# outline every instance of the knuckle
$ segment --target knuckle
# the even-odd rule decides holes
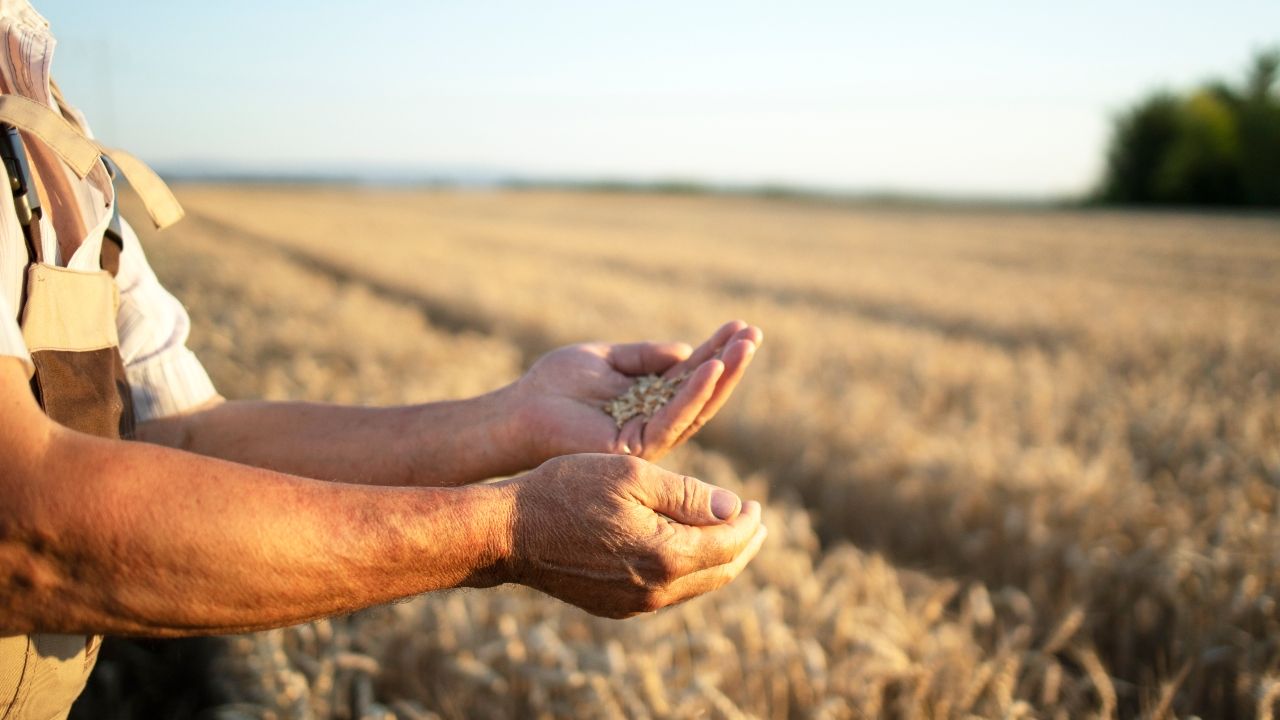
[[[720,568],[707,575],[701,588],[699,588],[699,595],[713,592],[719,590],[730,582],[736,574],[728,568]]]
[[[708,559],[711,565],[724,565],[730,563],[735,560],[738,554],[738,548],[735,544],[727,543],[719,543],[708,549]]]
[[[639,458],[633,455],[616,455],[611,457],[611,461],[616,469],[619,473],[631,478],[639,478],[643,473],[643,468],[644,462]],[[633,453],[636,449],[632,447]]]
[[[728,584],[738,577],[746,567],[739,564],[727,565],[723,567],[715,573],[712,580],[715,588],[719,588]]]
[[[617,485],[624,485],[642,480],[643,471],[641,467],[643,461],[632,455],[620,454],[600,455],[597,460],[596,471],[602,477]]]
[[[657,579],[660,584],[667,585],[679,578],[681,575],[681,564],[680,559],[673,553],[665,552],[658,555],[656,564],[657,570]]]
[[[680,559],[673,553],[667,552],[660,549],[655,549],[647,554],[636,566],[636,571],[632,578],[631,583],[636,592],[647,592],[661,590],[680,577]]]
[[[707,499],[705,495],[707,491],[705,485],[697,479],[689,476],[683,476],[681,480],[681,488],[682,496],[680,500],[682,509],[691,516],[696,516],[706,505]]]
[[[554,477],[557,477],[583,470],[589,467],[579,458],[581,456],[569,455],[554,457],[545,461],[539,469]]]
[[[644,613],[650,613],[661,609],[667,605],[659,592],[651,590],[641,595],[639,599],[638,611]]]

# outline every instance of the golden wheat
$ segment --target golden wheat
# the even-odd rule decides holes
[[[225,394],[395,404],[478,393],[508,381],[546,348],[585,339],[698,338],[727,317],[742,316],[764,327],[767,341],[740,393],[674,465],[769,501],[770,541],[745,575],[721,593],[624,624],[601,621],[529,592],[447,593],[323,623],[235,639],[226,649],[227,672],[237,679],[225,714],[353,717],[595,716],[1044,717],[1270,714],[1275,703],[1280,646],[1280,401],[1280,221],[1170,214],[906,210],[751,200],[600,195],[190,187],[181,192],[192,217],[170,235],[146,239],[157,272],[192,309],[195,346]]]

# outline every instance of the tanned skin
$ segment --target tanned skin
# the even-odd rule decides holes
[[[648,612],[718,588],[733,579],[754,556],[766,536],[758,504],[626,454],[561,454],[594,450],[657,457],[696,431],[725,401],[761,339],[757,328],[730,322],[695,352],[678,344],[584,345],[551,352],[513,386],[470,401],[380,410],[299,404],[221,403],[189,415],[145,424],[141,442],[109,441],[77,433],[50,421],[33,401],[21,361],[0,357],[0,587],[0,635],[37,632],[171,636],[235,632],[281,626],[448,587],[524,583],[600,616],[621,617]],[[618,430],[597,405],[626,387],[629,374],[695,371],[665,413]],[[525,474],[492,485],[466,483],[540,463]]]
[[[217,401],[193,413],[141,424],[138,433],[141,440],[252,465],[322,479],[385,485],[459,485],[520,472],[560,455],[590,452],[628,454],[654,461],[697,432],[720,409],[742,377],[763,337],[759,328],[735,320],[722,326],[694,351],[682,343],[584,344],[561,348],[542,357],[519,381],[491,393],[466,400],[393,408],[364,408],[304,403]],[[628,388],[635,376],[656,373],[674,376],[693,371],[674,398],[649,421],[637,416],[618,429],[602,405]]]

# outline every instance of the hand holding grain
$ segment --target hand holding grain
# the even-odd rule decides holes
[[[532,457],[541,460],[559,455],[581,452],[607,452],[633,455],[656,461],[698,431],[722,407],[742,377],[763,337],[761,330],[740,320],[726,323],[695,350],[682,343],[581,344],[562,348],[542,357],[515,386],[521,409],[521,426],[528,429]],[[662,389],[661,402],[638,403],[641,412],[630,415],[608,410],[647,376],[650,389]]]
[[[672,473],[644,461],[626,456],[583,454],[553,459],[527,475],[506,482],[515,496],[511,551],[505,580],[530,586],[602,617],[621,618],[651,612],[719,588],[734,579],[757,552],[768,532],[760,521],[760,504],[741,501],[733,492]]]

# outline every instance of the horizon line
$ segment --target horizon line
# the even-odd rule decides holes
[[[1027,206],[1046,207],[1083,204],[1089,201],[1091,192],[1045,194],[981,193],[931,189],[882,187],[843,187],[832,184],[783,181],[725,181],[677,175],[663,176],[629,176],[621,174],[559,174],[468,168],[413,168],[365,166],[343,171],[330,167],[296,168],[253,167],[214,163],[177,162],[158,164],[156,170],[165,179],[173,183],[341,185],[376,188],[503,189],[560,189],[602,192],[643,192],[686,195],[734,195],[839,201],[868,201],[880,203]]]

